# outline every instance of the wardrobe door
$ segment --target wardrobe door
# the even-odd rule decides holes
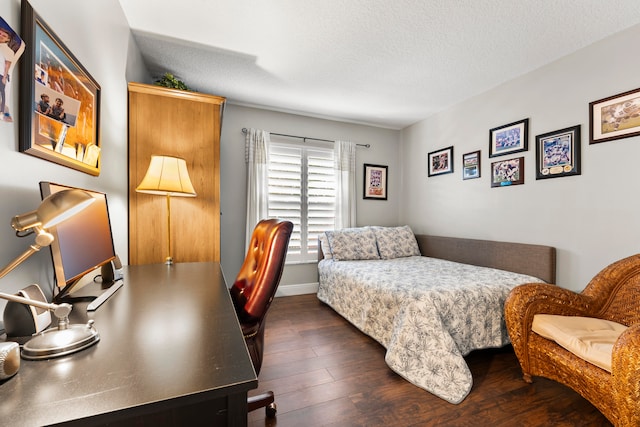
[[[167,204],[166,197],[141,193],[134,191],[146,173],[152,155],[165,155],[179,157],[186,159],[189,176],[197,194],[196,198],[180,197],[170,197],[171,241],[171,254],[174,263],[183,262],[220,261],[220,189],[219,182],[220,168],[219,161],[221,120],[226,98],[130,82],[128,96],[129,118],[129,265],[162,263],[168,255]]]

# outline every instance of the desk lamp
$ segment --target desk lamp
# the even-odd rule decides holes
[[[195,197],[196,193],[190,180],[185,159],[169,156],[162,156],[152,155],[150,164],[146,174],[136,189],[137,192],[149,194],[166,196],[167,212],[167,256],[165,260],[165,264],[170,265],[174,263],[171,255],[171,215],[170,200],[171,196],[186,197]]]
[[[32,255],[43,247],[49,246],[55,239],[48,229],[71,217],[95,201],[93,197],[84,191],[73,189],[54,193],[43,200],[37,209],[14,217],[11,223],[18,237],[25,237],[31,234],[35,234],[35,243],[0,271],[0,278],[5,276]],[[86,348],[99,341],[99,336],[93,327],[93,319],[85,325],[69,324],[68,316],[72,308],[70,304],[53,304],[0,292],[0,298],[15,302],[34,306],[51,311],[58,319],[58,328],[46,330],[37,334],[23,346],[22,356],[27,359],[45,359],[65,355]]]

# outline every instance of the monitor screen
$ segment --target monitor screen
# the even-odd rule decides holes
[[[59,299],[63,296],[81,279],[87,274],[116,257],[113,242],[106,194],[89,190],[81,189],[94,197],[96,201],[80,212],[49,230],[54,235],[54,240],[50,247],[56,283],[61,292],[55,297]],[[77,188],[49,182],[40,182],[41,195],[43,199],[50,195],[63,190]]]

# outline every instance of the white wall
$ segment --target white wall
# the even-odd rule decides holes
[[[243,126],[328,139],[340,138],[373,145],[371,149],[358,149],[358,224],[394,225],[408,223],[416,232],[548,244],[558,247],[558,284],[573,289],[582,289],[588,279],[608,263],[636,252],[640,238],[636,212],[640,211],[635,160],[640,153],[639,137],[588,146],[588,102],[639,87],[637,41],[640,37],[640,25],[400,131],[396,131],[232,105],[227,106],[223,124],[221,150],[222,263],[229,280],[234,277],[244,257],[245,167]],[[32,5],[100,84],[102,89],[101,121],[102,173],[95,177],[18,152],[18,78],[14,75],[10,84],[13,123],[0,123],[0,266],[17,256],[31,242],[16,237],[9,224],[11,216],[34,209],[40,201],[38,181],[46,180],[108,192],[116,250],[124,262],[127,258],[127,81],[149,81],[118,0],[64,0],[64,4],[43,0],[32,0]],[[530,118],[530,149],[526,154],[526,184],[509,188],[489,188],[488,129],[526,117]],[[582,127],[582,176],[535,181],[534,135],[581,123]],[[48,251],[42,251],[0,281],[0,290],[11,292],[34,282],[49,288],[53,282]],[[389,165],[389,201],[362,200],[362,163]],[[455,147],[456,173],[427,179],[426,153],[450,145]],[[462,181],[461,175],[461,154],[482,149],[482,179]],[[287,269],[282,286],[316,281],[315,266]],[[20,0],[0,1],[0,16],[19,30]]]
[[[11,109],[14,119],[13,123],[0,122],[0,265],[4,265],[26,249],[33,241],[29,238],[17,238],[9,224],[12,216],[35,209],[40,202],[39,181],[49,181],[107,192],[116,250],[123,262],[128,259],[127,225],[127,84],[125,74],[136,77],[146,74],[135,44],[131,44],[129,27],[118,0],[87,1],[83,0],[65,0],[64,4],[43,0],[30,0],[33,7],[101,86],[101,122],[102,168],[100,176],[95,177],[18,151],[18,95],[19,79],[16,73],[11,79]],[[38,283],[45,289],[51,289],[53,282],[49,250],[39,252],[0,281],[0,291],[13,292],[32,283]],[[20,31],[20,0],[3,0],[0,4],[0,14],[15,30]],[[0,301],[0,313],[4,306]]]
[[[120,6],[117,0],[86,1],[80,0],[65,0],[62,8],[59,2],[32,0],[33,7],[99,83],[102,90],[101,120],[102,170],[98,178],[19,152],[18,147],[18,77],[12,76],[10,105],[15,121],[11,123],[0,122],[0,242],[0,265],[6,263],[25,250],[30,240],[16,238],[9,224],[14,215],[34,209],[40,202],[38,182],[44,180],[107,192],[116,250],[124,263],[128,259],[127,222],[127,81],[151,82]],[[373,145],[370,149],[358,149],[358,192],[362,193],[362,163],[389,165],[389,201],[364,200],[359,195],[358,208],[358,224],[394,225],[398,223],[400,196],[400,168],[398,159],[399,131],[389,130],[237,106],[228,105],[225,112],[221,145],[222,262],[226,274],[232,281],[244,258],[245,175],[243,127],[256,127],[278,132],[332,139],[340,138]],[[0,291],[12,292],[32,283],[38,283],[46,290],[53,286],[52,271],[48,250],[43,250],[0,281]],[[315,265],[288,268],[283,278],[283,285],[313,282],[317,281]],[[20,0],[10,0],[0,3],[0,15],[17,31],[20,27]],[[0,311],[4,305],[0,300]]]
[[[639,252],[640,242],[640,180],[637,173],[640,154],[640,136],[603,143],[589,145],[589,122],[588,103],[640,87],[638,44],[640,29],[638,25],[632,28],[404,129],[402,133],[403,197],[400,221],[410,224],[416,232],[450,236],[511,241],[551,245],[557,248],[557,284],[570,289],[581,290],[598,271],[613,261]],[[525,154],[525,185],[490,189],[490,162],[519,156],[523,153],[488,159],[489,129],[525,118],[530,118],[529,149]],[[540,180],[535,179],[535,136],[579,124],[582,132],[582,175]],[[427,178],[426,160],[427,152],[454,145],[455,173]],[[482,149],[481,179],[462,181],[461,154]]]
[[[392,130],[277,112],[228,104],[224,113],[221,140],[221,262],[227,281],[230,285],[243,262],[244,256],[246,204],[246,167],[244,157],[245,135],[241,132],[242,128],[254,128],[267,130],[271,132],[333,140],[347,140],[362,144],[371,144],[371,148],[358,147],[356,156],[357,182],[358,187],[357,220],[358,225],[397,225],[399,217],[400,193],[400,168],[398,156],[400,132]],[[388,165],[388,201],[363,199],[363,167],[364,163]],[[293,285],[304,285],[317,282],[317,269],[315,264],[286,266],[280,286],[280,292],[298,292],[286,287]],[[303,291],[309,287],[302,286]]]

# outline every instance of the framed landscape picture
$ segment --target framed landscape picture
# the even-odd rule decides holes
[[[525,119],[511,123],[490,129],[489,134],[489,157],[495,157],[525,151],[528,149],[528,125],[529,119]]]
[[[580,125],[571,127],[536,136],[536,179],[541,179],[575,175],[580,175],[580,148],[581,142],[580,129]]]
[[[453,173],[453,146],[452,146],[428,153],[428,160],[427,158],[428,166],[428,177],[446,174]]]
[[[640,135],[640,88],[634,90],[622,93],[606,98],[589,103],[590,138],[589,143],[592,144]]]
[[[492,176],[491,187],[501,187],[524,184],[524,157],[521,157],[512,159],[495,162],[491,165]]]
[[[469,179],[480,178],[480,150],[472,152],[463,155],[463,180]]]
[[[368,164],[364,164],[364,199],[368,199],[387,200],[387,178],[388,166]]]

